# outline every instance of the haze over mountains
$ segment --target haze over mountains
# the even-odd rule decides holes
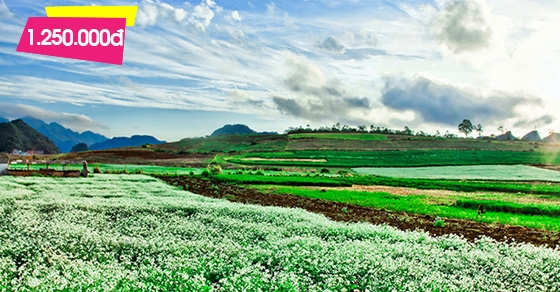
[[[51,140],[57,145],[61,152],[69,152],[73,146],[79,143],[84,143],[89,145],[109,140],[109,138],[99,134],[88,131],[81,133],[73,131],[55,122],[52,122],[48,124],[41,120],[30,117],[25,117],[21,119],[26,122],[30,126],[49,138]]]

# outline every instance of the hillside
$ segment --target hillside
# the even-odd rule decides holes
[[[80,133],[74,131],[54,122],[48,124],[41,120],[30,117],[22,118],[27,124],[47,137],[54,142],[62,153],[69,152],[73,146],[80,143],[84,143],[90,145],[108,140],[109,138],[99,134],[87,131]]]
[[[212,136],[228,135],[237,134],[253,134],[257,133],[257,132],[253,130],[246,125],[241,124],[237,124],[231,125],[232,124],[227,124],[220,128],[215,130],[211,135]]]
[[[19,119],[8,123],[0,123],[0,152],[12,152],[12,150],[16,149],[24,151],[41,151],[47,154],[55,154],[60,152],[57,146],[45,136],[28,125],[23,120]]]
[[[256,132],[246,125],[242,124],[227,124],[220,128],[215,130],[210,136],[215,137],[215,136],[232,135],[245,135],[256,134],[271,135],[275,135],[278,133],[276,132]]]
[[[145,144],[149,144],[154,145],[166,143],[165,141],[161,141],[152,136],[139,135],[135,135],[131,137],[116,137],[106,141],[100,143],[96,143],[89,146],[89,150],[103,150],[108,149],[125,147],[140,146]]]

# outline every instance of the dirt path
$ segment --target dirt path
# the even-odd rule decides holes
[[[480,223],[468,220],[451,219],[445,218],[446,227],[433,227],[435,217],[427,215],[418,215],[401,212],[393,212],[317,199],[307,198],[289,195],[266,194],[257,190],[193,177],[157,177],[170,184],[181,186],[188,191],[209,197],[224,198],[234,202],[257,204],[265,206],[296,207],[323,214],[333,220],[347,222],[369,222],[373,224],[386,224],[402,230],[411,230],[422,229],[436,236],[447,234],[458,234],[469,240],[473,241],[483,235],[490,237],[498,241],[507,242],[512,241],[530,243],[537,245],[560,246],[559,233],[550,231],[508,225]],[[342,212],[345,207],[346,212]]]

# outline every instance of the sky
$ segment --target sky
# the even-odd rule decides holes
[[[552,0],[389,0],[385,1],[337,0],[319,0],[233,1],[229,0],[177,1],[144,0],[140,1],[62,1],[0,0],[0,117],[13,118],[32,116],[48,122],[57,122],[78,132],[89,130],[111,137],[143,134],[170,141],[207,135],[224,124],[244,123],[257,131],[276,131],[281,133],[289,127],[306,126],[317,127],[337,124],[379,126],[402,130],[405,125],[416,131],[458,133],[457,126],[464,118],[483,126],[484,135],[499,134],[498,127],[502,126],[519,137],[536,128],[545,137],[551,130],[560,131],[560,124],[556,115],[560,106],[560,1]],[[15,52],[28,16],[45,16],[44,6],[135,5],[139,7],[135,25],[126,29],[124,64],[119,66]]]

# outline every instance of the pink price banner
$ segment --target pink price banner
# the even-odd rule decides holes
[[[126,18],[81,18],[49,17],[29,17],[21,37],[16,51],[51,56],[106,63],[111,64],[122,65],[123,61]]]

